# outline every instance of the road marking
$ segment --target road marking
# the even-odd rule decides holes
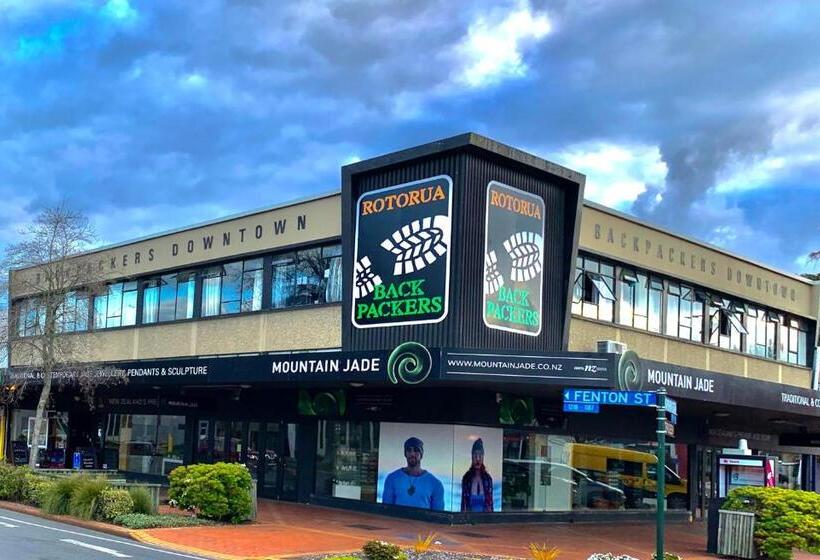
[[[4,522],[0,522],[0,526],[8,528],[17,528],[18,526]]]
[[[131,558],[131,556],[121,553],[113,549],[103,547],[94,545],[73,539],[59,539],[63,542],[71,544],[100,552],[105,553],[118,558]]]
[[[90,534],[34,523],[15,518],[0,515],[0,519],[11,521],[25,525],[36,527],[49,530],[96,540],[114,543],[137,548],[167,555],[198,560],[206,560],[205,558],[171,551],[160,548],[151,547],[123,540],[119,540],[111,538],[102,537]]]

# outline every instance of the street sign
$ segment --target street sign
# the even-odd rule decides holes
[[[671,398],[667,397],[665,401],[665,407],[666,411],[676,417],[678,413],[677,402]]]
[[[669,418],[668,418],[670,422],[674,425],[678,424],[677,423],[677,415],[675,414],[668,414]]]
[[[666,422],[665,420],[665,432],[667,436],[671,437],[675,437],[675,425],[671,422],[667,420]]]
[[[652,392],[643,392],[589,389],[573,388],[563,390],[563,400],[565,404],[572,403],[588,405],[641,406],[655,406],[656,402],[656,394]]]
[[[584,403],[570,402],[565,402],[563,406],[563,412],[587,413],[591,413],[595,414],[599,413],[599,405],[597,404]]]

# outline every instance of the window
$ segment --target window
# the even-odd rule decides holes
[[[179,272],[144,281],[143,286],[143,303],[142,322],[145,324],[192,318],[194,309],[195,272]]]
[[[272,260],[272,308],[278,308],[341,301],[342,292],[341,257],[341,246],[337,244],[275,255]]]
[[[107,290],[102,294],[94,297],[94,329],[101,329],[124,326],[131,326],[136,324],[137,281],[113,283],[107,286]]]
[[[661,333],[661,319],[663,295],[663,281],[655,277],[651,277],[649,284],[648,311],[648,331]]]
[[[315,490],[317,495],[351,499],[372,502],[376,501],[378,470],[379,432],[379,422],[356,422],[319,420],[316,454],[316,471]]]
[[[669,281],[667,285],[666,314],[666,334],[680,338],[701,342],[702,338],[703,302],[696,298],[695,291],[688,286]]]
[[[244,261],[238,261],[206,269],[203,276],[202,297],[202,316],[212,316],[260,310],[262,306],[262,258],[257,258]]]
[[[66,296],[63,303],[59,306],[58,313],[58,332],[79,332],[88,330],[89,308],[89,296],[83,292],[69,292]]]
[[[572,308],[573,312],[590,318],[606,321],[612,321],[614,317],[615,290],[614,271],[613,266],[591,258],[579,256],[577,259]]]
[[[176,467],[182,465],[185,439],[185,416],[178,416],[134,414],[108,414],[107,421],[105,448],[105,462],[110,466],[116,465],[118,470],[130,472],[166,476]]]
[[[717,296],[711,296],[709,304],[709,318],[710,330],[709,343],[717,347],[738,351],[742,350],[742,336],[748,334],[743,322],[743,308],[736,302],[732,302]]]
[[[17,334],[21,337],[35,336],[40,335],[44,332],[45,322],[45,307],[35,298],[28,298],[15,303],[15,311],[17,323]]]
[[[776,341],[778,326],[778,319],[777,314],[749,305],[746,305],[745,326],[748,333],[746,340],[746,351],[753,355],[772,359],[776,359]]]

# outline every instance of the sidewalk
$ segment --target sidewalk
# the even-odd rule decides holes
[[[644,560],[649,560],[654,550],[655,536],[653,523],[588,524],[502,524],[450,526],[392,518],[315,506],[260,500],[258,521],[250,525],[147,530],[131,533],[135,538],[173,549],[220,558],[270,558],[355,551],[368,540],[379,539],[410,547],[420,533],[424,537],[431,531],[436,533],[441,549],[460,552],[500,555],[527,558],[527,547],[533,542],[558,547],[561,551],[560,560],[585,560],[591,554],[597,552],[623,553]],[[667,525],[666,550],[680,555],[686,560],[714,558],[705,553],[706,529],[703,523],[681,523]]]

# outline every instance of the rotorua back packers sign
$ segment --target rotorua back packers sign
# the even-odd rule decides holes
[[[443,175],[422,180],[368,192],[361,195],[356,208],[355,254],[352,302],[352,321],[355,326],[364,328],[439,322],[446,317],[448,310],[452,199],[452,181],[449,176]]]
[[[545,205],[543,199],[539,196],[493,181],[488,184],[485,219],[484,296],[483,318],[487,327],[534,336],[540,334],[542,326],[542,290],[543,280]]]

